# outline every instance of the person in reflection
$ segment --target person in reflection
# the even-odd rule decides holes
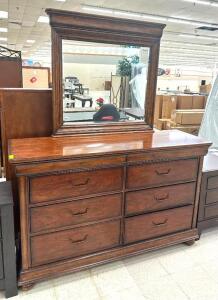
[[[116,108],[113,104],[103,104],[100,109],[95,113],[93,117],[93,121],[111,121],[116,122],[120,120],[120,115]]]

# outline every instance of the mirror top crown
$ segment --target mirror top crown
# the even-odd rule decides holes
[[[119,18],[115,16],[107,16],[103,15],[91,14],[81,12],[52,9],[49,8],[44,11],[49,15],[51,27],[66,26],[68,27],[69,25],[73,26],[86,27],[88,23],[88,28],[96,28],[100,30],[108,29],[111,31],[125,31],[130,32],[128,31],[134,32],[140,34],[146,34],[154,38],[154,37],[161,38],[163,30],[166,26],[165,24],[149,22],[148,21],[131,19],[127,18]]]

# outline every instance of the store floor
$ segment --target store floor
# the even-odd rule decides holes
[[[27,292],[19,292],[19,296],[11,299],[52,300],[147,300],[185,300],[189,299],[194,300],[218,300],[218,228],[205,231],[202,235],[202,239],[190,247],[182,244],[138,256],[109,264],[97,267],[90,270],[77,273],[35,285],[35,287]],[[3,292],[0,297],[3,299]]]

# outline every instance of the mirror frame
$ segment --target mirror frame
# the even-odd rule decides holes
[[[53,135],[69,135],[78,133],[81,134],[116,132],[153,130],[153,119],[156,90],[158,68],[159,56],[160,42],[165,24],[160,24],[121,18],[74,12],[52,9],[46,9],[46,12],[49,16],[51,29],[52,43],[52,71],[53,93]],[[71,124],[63,124],[63,107],[62,84],[62,39],[69,40],[103,43],[122,45],[132,45],[150,48],[149,59],[149,64],[147,76],[147,85],[145,107],[145,116],[143,121],[133,121],[105,123],[97,123]]]

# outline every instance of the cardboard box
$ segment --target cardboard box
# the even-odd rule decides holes
[[[161,118],[164,119],[170,119],[171,117],[172,111],[176,109],[177,107],[177,96],[173,95],[163,95],[162,111],[162,115]]]
[[[205,107],[205,96],[201,95],[194,95],[193,98],[193,103],[192,108],[195,109],[204,109]]]
[[[156,95],[155,103],[154,118],[154,125],[157,124],[159,118],[160,119],[162,116],[162,109],[163,99],[163,95]]]
[[[192,109],[193,107],[193,96],[191,95],[180,95],[178,96],[177,97],[177,109]]]
[[[193,109],[191,110],[175,110],[173,111],[171,116],[171,120],[177,124],[186,125],[200,125],[204,114],[204,110],[198,109],[193,110]]]
[[[198,125],[185,125],[181,126],[181,125],[179,126],[174,122],[170,120],[169,120],[166,125],[166,129],[170,130],[175,129],[183,131],[190,134],[197,135],[198,135],[199,130],[200,126]]]
[[[167,122],[170,120],[168,119],[158,119],[156,125],[155,123],[155,128],[161,130],[166,130],[167,128],[166,129]]]
[[[201,85],[200,88],[200,93],[202,93],[209,94],[211,90],[212,86],[213,85],[209,84],[207,85]]]

